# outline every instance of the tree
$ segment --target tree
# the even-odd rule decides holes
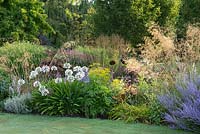
[[[182,0],[182,2],[180,10],[180,14],[177,25],[177,34],[178,38],[185,38],[188,24],[198,24],[196,25],[200,26],[200,0]]]
[[[79,39],[82,33],[85,26],[87,13],[87,10],[90,6],[90,2],[87,0],[81,0],[83,1],[77,0],[47,0],[45,4],[45,11],[47,12],[48,16],[48,21],[56,31],[56,34],[49,34],[49,36],[52,40],[53,43],[58,45],[59,46],[63,43],[70,40],[74,40]]]
[[[28,41],[38,41],[37,37],[40,32],[45,33],[49,32],[53,32],[53,31],[52,27],[48,24],[46,20],[47,16],[44,11],[43,7],[43,3],[38,1],[39,0],[1,0],[0,3],[0,19],[1,17],[0,26],[0,44],[7,41],[30,40]]]
[[[180,10],[182,2],[182,0],[154,0],[154,2],[159,9],[160,7],[160,16],[159,14],[158,19],[157,21],[160,26],[167,27],[168,29],[173,31],[174,33],[175,31],[175,27],[178,21]]]
[[[156,7],[153,1],[154,0],[96,0],[95,3],[96,15],[95,13],[94,18],[95,32],[97,36],[101,34],[111,35],[112,34],[118,34],[124,38],[126,40],[130,41],[135,45],[142,42],[144,36],[148,35],[148,27],[151,23],[152,22],[156,21],[157,17],[159,14],[159,8]]]

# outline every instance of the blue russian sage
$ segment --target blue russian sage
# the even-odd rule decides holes
[[[176,90],[173,92],[171,92],[161,96],[159,96],[159,100],[160,102],[167,111],[165,114],[165,118],[166,122],[170,124],[171,127],[181,129],[187,130],[195,132],[200,133],[200,74],[199,76],[195,70],[193,73],[188,74],[181,78],[181,81],[177,82],[176,86]]]

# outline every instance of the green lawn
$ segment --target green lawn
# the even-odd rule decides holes
[[[45,116],[27,115],[16,115],[10,114],[0,113],[0,134],[190,134],[185,132],[181,131],[172,130],[166,127],[154,126],[147,125],[141,124],[127,124],[120,121],[103,120],[93,119],[72,118],[62,117],[49,117]]]

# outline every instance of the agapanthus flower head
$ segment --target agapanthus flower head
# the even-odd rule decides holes
[[[18,82],[18,86],[21,86],[25,84],[25,80],[21,79],[19,79]]]
[[[72,74],[71,76],[68,76],[67,79],[68,82],[74,82],[75,78]]]
[[[40,85],[38,90],[41,92],[42,92],[42,90],[46,89],[46,87],[42,85]]]
[[[42,84],[38,81],[36,81],[33,83],[33,87],[40,87],[41,85]]]
[[[45,86],[41,85],[40,84],[39,91],[40,92],[42,96],[47,96],[49,94],[49,90],[48,89],[47,90]]]
[[[71,69],[67,69],[65,72],[65,76],[69,76],[73,75],[73,71]]]
[[[15,91],[13,87],[11,85],[9,88],[9,92],[14,93]]]
[[[38,73],[37,71],[31,71],[29,78],[29,79],[33,79],[33,78],[37,77]]]
[[[38,73],[42,72],[42,68],[40,67],[36,67],[35,71]]]
[[[51,71],[57,71],[59,69],[55,66],[52,66],[51,69]]]
[[[73,69],[73,71],[77,72],[82,71],[82,68],[79,66],[75,66]]]
[[[85,73],[83,72],[78,72],[77,74],[76,72],[75,79],[79,81],[83,79],[85,75]]]
[[[48,73],[50,71],[50,67],[46,65],[42,66],[42,72],[44,73]]]
[[[81,68],[83,72],[88,72],[89,68],[88,70],[88,67],[84,66]]]
[[[45,89],[41,91],[41,95],[43,96],[47,96],[49,94],[49,90],[47,89]]]
[[[55,83],[61,83],[63,81],[61,77],[60,79],[59,77],[55,79]]]
[[[69,63],[64,63],[63,68],[67,69],[71,68],[71,64]]]

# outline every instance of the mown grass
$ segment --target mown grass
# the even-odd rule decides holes
[[[91,119],[60,117],[50,117],[46,116],[30,115],[16,115],[10,114],[0,113],[0,134],[189,134],[191,133],[175,130],[173,130],[166,127],[160,126],[153,126],[141,124],[126,124],[120,121],[102,120],[95,119]]]

